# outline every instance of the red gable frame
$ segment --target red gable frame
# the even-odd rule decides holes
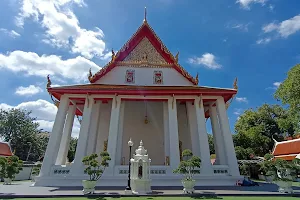
[[[169,51],[159,38],[155,33],[154,31],[147,22],[148,21],[144,21],[144,23],[140,26],[136,32],[126,44],[117,53],[114,60],[110,62],[90,78],[90,82],[93,83],[95,82],[105,75],[115,67],[118,61],[123,61],[129,54],[141,41],[144,37],[148,37],[147,38],[151,43],[160,55],[164,58],[167,63],[172,64],[172,68],[176,70],[191,82],[195,85],[197,85],[198,81],[188,74],[188,72],[176,62],[174,57]]]

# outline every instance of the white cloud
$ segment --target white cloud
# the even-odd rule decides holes
[[[274,86],[277,88],[281,85],[281,82],[274,82],[273,85]]]
[[[266,38],[260,39],[256,41],[256,44],[266,44],[270,42],[271,40],[272,39],[268,37]]]
[[[229,28],[236,29],[241,31],[248,32],[248,27],[251,23],[244,24],[240,23],[230,23],[225,27]]]
[[[236,101],[241,102],[248,103],[248,99],[245,97],[236,97]]]
[[[8,35],[13,38],[19,37],[20,35],[20,34],[13,30],[9,30],[2,28],[0,28],[0,31]]]
[[[220,69],[222,67],[216,60],[218,59],[212,54],[210,53],[206,53],[204,54],[200,57],[189,58],[188,61],[189,63],[193,64],[202,65],[206,67],[206,68],[213,69]]]
[[[281,84],[281,82],[274,82],[272,87],[268,87],[265,89],[270,89],[274,90],[278,89],[278,88]]]
[[[242,111],[243,110],[239,108],[235,108],[234,111],[233,115],[234,114],[237,115],[241,115]]]
[[[32,111],[31,116],[36,118],[36,122],[40,124],[39,128],[44,130],[47,131],[51,132],[54,122],[57,111],[57,107],[53,104],[45,100],[39,99],[36,101],[23,102],[16,106],[14,106],[3,103],[0,104],[0,109],[8,110],[9,109],[14,108],[21,109],[29,111]],[[74,121],[72,133],[72,136],[77,137],[78,137],[79,133],[80,125],[77,119],[75,117]]]
[[[281,37],[286,38],[291,35],[299,31],[300,31],[300,15],[298,15],[278,23],[273,22],[266,25],[262,27],[262,30],[265,32],[263,33],[268,33],[276,31]]]
[[[248,9],[250,9],[250,5],[253,4],[258,4],[265,5],[265,3],[269,0],[237,0],[236,3],[239,3],[242,8],[250,10]]]
[[[0,69],[3,68],[10,70],[14,72],[22,72],[30,76],[34,75],[35,76],[45,77],[49,74],[55,76],[67,78],[71,79],[77,82],[84,81],[82,80],[87,80],[87,75],[90,67],[94,73],[100,69],[95,63],[83,57],[79,56],[78,57],[64,60],[61,59],[61,57],[54,55],[39,55],[33,52],[14,51],[5,55],[0,53]]]
[[[29,87],[25,87],[21,86],[17,88],[15,94],[23,96],[31,96],[38,93],[43,91],[42,88],[40,88],[39,86],[31,85],[27,86]]]
[[[41,25],[45,30],[45,34],[46,38],[42,41],[49,44],[50,44],[59,48],[63,47],[66,48],[70,48],[71,52],[75,53],[79,53],[83,56],[90,59],[98,55],[101,59],[104,55],[105,43],[103,40],[104,35],[101,29],[96,26],[94,31],[81,28],[78,20],[76,16],[73,12],[70,5],[75,4],[79,6],[85,6],[84,0],[22,0],[20,12],[16,19],[16,25],[23,27],[25,19],[30,18]]]

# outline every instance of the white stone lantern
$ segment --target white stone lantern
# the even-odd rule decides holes
[[[140,141],[140,145],[137,150],[136,148],[135,154],[136,153],[130,160],[131,164],[131,185],[132,193],[135,194],[144,194],[151,193],[151,189],[150,170],[150,164],[151,160],[148,156],[147,151],[144,147],[142,141]]]

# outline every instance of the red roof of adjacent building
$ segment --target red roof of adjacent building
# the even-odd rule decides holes
[[[272,153],[274,155],[275,159],[278,158],[276,159],[280,158],[286,160],[293,160],[299,153],[300,155],[300,138],[297,139],[284,141],[280,142],[276,142]]]
[[[9,144],[5,142],[0,142],[0,156],[12,156],[13,154],[12,152]]]

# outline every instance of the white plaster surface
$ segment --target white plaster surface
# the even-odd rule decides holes
[[[126,66],[117,66],[114,68],[104,76],[94,83],[95,84],[102,84],[123,85],[127,85],[158,86],[187,86],[194,85],[173,68],[163,68],[139,67],[141,68]],[[127,69],[135,70],[135,83],[130,84],[125,82],[126,70],[129,70]],[[163,84],[154,84],[153,77],[155,69],[156,70],[161,70],[163,74]]]
[[[153,165],[163,165],[165,153],[164,152],[164,136],[163,113],[163,102],[153,102],[149,101],[145,104],[143,101],[125,101],[124,116],[123,140],[122,145],[122,157],[125,157],[125,164],[128,164],[129,148],[127,142],[129,141],[130,137],[134,143],[132,150],[136,149],[138,147],[140,140],[143,140],[144,146],[147,146],[148,153],[152,160],[151,163]],[[147,104],[147,114],[149,123],[147,124],[144,123],[146,111],[146,106]]]

